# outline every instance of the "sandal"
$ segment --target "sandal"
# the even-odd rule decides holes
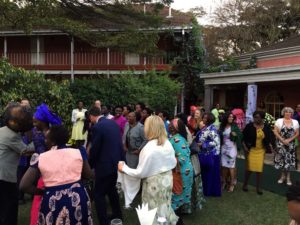
[[[235,185],[233,184],[231,184],[228,190],[228,192],[233,192],[235,187]]]
[[[279,184],[280,184],[284,183],[285,179],[285,177],[281,177],[277,182]]]
[[[263,192],[261,191],[257,191],[258,196],[259,195],[263,195]]]

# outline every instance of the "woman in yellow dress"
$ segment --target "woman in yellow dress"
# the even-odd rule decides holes
[[[85,117],[85,112],[88,110],[83,108],[84,106],[83,102],[79,100],[77,108],[72,111],[72,119],[73,126],[71,139],[74,141],[75,141],[77,147],[83,145],[87,138],[87,132],[83,132],[84,123]]]
[[[243,191],[247,192],[248,190],[247,186],[251,173],[254,172],[256,173],[256,191],[258,195],[262,195],[264,193],[260,189],[261,177],[263,170],[265,152],[268,150],[272,150],[271,140],[273,140],[272,136],[273,134],[271,128],[266,124],[264,122],[265,113],[260,111],[255,111],[253,114],[253,122],[249,123],[245,128],[243,132],[244,139],[243,144],[245,150],[246,162],[246,166],[245,177],[243,187]]]

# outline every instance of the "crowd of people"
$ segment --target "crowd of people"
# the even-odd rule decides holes
[[[121,176],[129,181],[122,184],[123,190],[132,192],[127,194],[134,197],[141,191],[141,201],[148,204],[150,209],[157,208],[157,214],[153,224],[156,225],[158,218],[164,217],[170,225],[184,225],[183,215],[202,209],[206,196],[220,197],[224,191],[234,192],[237,182],[237,170],[236,163],[238,154],[244,153],[246,166],[243,188],[243,192],[248,192],[248,182],[252,172],[256,173],[256,194],[262,195],[261,183],[265,153],[274,153],[274,168],[281,170],[281,176],[277,181],[279,186],[284,183],[290,187],[288,198],[294,224],[299,223],[299,184],[291,180],[290,171],[297,169],[297,148],[299,132],[300,106],[295,113],[291,107],[282,108],[282,117],[273,123],[268,120],[265,111],[254,111],[252,122],[246,124],[245,115],[243,109],[222,110],[219,105],[207,113],[202,106],[190,106],[190,116],[180,112],[171,119],[166,111],[152,110],[141,103],[131,105],[111,107],[107,105],[102,105],[100,100],[96,100],[90,108],[86,109],[83,102],[79,101],[76,108],[71,113],[72,128],[71,132],[64,126],[61,118],[44,103],[34,109],[26,98],[19,102],[11,102],[6,106],[0,131],[0,225],[17,225],[18,205],[25,202],[24,193],[30,193],[33,197],[30,220],[30,225],[57,224],[93,224],[93,218],[97,217],[101,225],[109,225],[111,220],[117,218],[122,219],[122,209],[117,188]],[[113,213],[108,216],[106,199],[107,197]],[[91,202],[95,201],[96,215],[92,215]],[[127,184],[131,188],[123,188]]]

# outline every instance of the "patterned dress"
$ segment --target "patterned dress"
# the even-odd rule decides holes
[[[218,132],[214,125],[210,125],[201,129],[196,136],[196,142],[202,144],[200,150],[199,157],[201,169],[201,173],[203,185],[203,190],[204,196],[221,196],[221,190],[220,159],[220,140]]]
[[[80,181],[82,169],[83,161],[87,159],[87,155],[83,150],[73,149],[67,149],[63,148],[58,150],[57,149],[46,152],[39,155],[35,153],[32,157],[31,162],[31,167],[36,168],[40,171],[42,177],[45,184],[45,190],[40,207],[38,221],[37,225],[53,225],[57,224],[62,225],[89,225],[93,224],[91,210],[91,203],[87,193]],[[56,167],[52,167],[55,163]]]
[[[32,140],[34,144],[36,154],[40,154],[45,152],[47,149],[47,147],[45,143],[45,136],[43,132],[41,131],[39,131],[35,128],[34,127],[32,131],[33,135]],[[39,210],[42,198],[43,197],[39,195],[35,195],[33,199],[31,210],[30,223],[30,225],[36,225],[38,221]],[[40,177],[37,184],[37,188],[43,189],[44,188],[44,184],[42,178]]]
[[[172,208],[175,210],[182,206],[182,205],[186,204],[190,205],[191,201],[191,195],[193,180],[193,168],[190,159],[190,150],[188,146],[187,141],[179,134],[177,134],[170,138],[170,141],[175,151],[175,155],[179,162],[181,170],[181,174],[183,183],[183,190],[181,194],[179,195],[173,193],[172,200]]]
[[[228,168],[235,168],[236,159],[237,155],[237,148],[236,144],[232,141],[230,139],[231,127],[227,127],[229,128],[225,128],[223,134],[223,144],[221,150],[221,158],[222,166]]]
[[[281,141],[277,139],[276,143],[277,147],[277,152],[274,159],[275,167],[277,169],[283,169],[288,171],[295,170],[297,165],[296,160],[296,148],[295,141],[291,141],[288,145],[284,145]],[[295,129],[293,125],[290,126],[292,127],[288,127],[283,123],[282,127],[280,129],[280,136],[284,138],[284,139],[288,139],[295,135]]]
[[[157,225],[157,217],[165,217],[168,222],[168,224],[172,225],[176,225],[178,218],[174,212],[171,205],[172,188],[173,184],[172,171],[168,171],[163,173],[162,173],[143,179],[142,192],[142,203],[148,203],[149,210],[158,207],[157,211],[156,218],[153,223],[153,225]]]

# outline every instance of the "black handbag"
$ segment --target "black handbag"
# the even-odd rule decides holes
[[[190,147],[191,154],[198,154],[200,151],[200,149],[195,139],[194,139],[191,144]]]
[[[200,151],[200,149],[195,139],[194,139],[191,144],[190,147],[191,157],[190,157],[194,173],[195,178],[196,177],[200,175],[201,173],[200,161],[199,160],[198,154]]]
[[[192,154],[191,157],[191,162],[193,169],[194,173],[194,177],[196,177],[200,175],[201,173],[200,161],[199,160],[198,154]]]

